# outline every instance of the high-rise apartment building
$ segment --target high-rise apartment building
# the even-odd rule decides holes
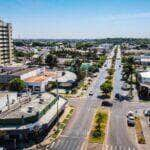
[[[1,20],[0,21],[0,65],[3,65],[12,64],[13,56],[13,48],[12,33],[12,25],[10,23],[6,23]]]

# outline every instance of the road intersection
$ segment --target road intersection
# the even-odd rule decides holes
[[[111,67],[111,59],[109,58],[108,58],[105,63],[103,67],[99,70],[99,74],[97,78],[93,81],[86,94],[84,98],[80,99],[81,98],[76,98],[69,101],[70,105],[71,105],[75,106],[76,110],[74,114],[63,133],[57,140],[50,145],[49,145],[48,149],[57,150],[74,150],[87,149],[87,138],[86,138],[89,132],[91,125],[92,120],[95,110],[101,106],[102,99],[98,98],[98,96],[100,92],[100,85],[104,82],[107,75],[107,69]],[[138,146],[135,135],[135,130],[130,128],[128,128],[126,121],[126,115],[129,110],[138,111],[138,112],[150,106],[148,103],[148,105],[144,103],[140,103],[137,101],[124,101],[120,102],[113,99],[112,98],[113,103],[113,107],[109,109],[111,113],[110,118],[108,133],[105,145],[98,147],[98,149],[109,150],[124,150],[128,149],[132,150],[139,149]],[[115,67],[115,74],[114,83],[113,98],[115,94],[116,93],[127,94],[126,92],[121,90],[121,74],[122,70],[121,63],[121,55],[120,50],[118,50],[116,62]],[[93,96],[89,96],[89,95],[90,90],[94,92]],[[110,55],[111,57],[115,54],[113,50]]]

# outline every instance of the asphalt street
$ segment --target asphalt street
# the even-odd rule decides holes
[[[113,106],[111,112],[109,126],[107,141],[104,149],[110,150],[108,149],[123,150],[131,150],[140,149],[136,139],[135,129],[127,126],[126,117],[128,111],[132,111],[134,112],[141,113],[144,109],[149,108],[150,108],[150,104],[148,103],[141,103],[137,101],[124,101],[120,102],[113,99]],[[129,94],[127,92],[122,90],[121,87],[122,84],[121,77],[122,68],[121,63],[121,58],[120,51],[118,51],[117,58],[115,66],[116,72],[115,70],[114,88],[113,95],[117,94],[115,93],[120,93],[121,95],[125,95]]]
[[[76,103],[79,103],[78,107],[76,107],[76,111],[65,130],[63,134],[54,142],[49,146],[49,149],[58,150],[79,150],[83,148],[87,141],[86,142],[86,137],[89,131],[91,124],[92,118],[96,108],[100,106],[101,104],[101,100],[98,98],[97,97],[99,94],[100,90],[100,86],[105,80],[106,75],[107,77],[107,70],[111,65],[111,59],[107,59],[104,65],[99,71],[99,75],[98,76],[93,82],[87,91],[86,98],[80,102],[81,101],[77,99],[73,101]],[[89,96],[89,91],[93,91],[93,96]],[[113,50],[110,54],[110,57],[112,57],[114,53],[114,51]],[[106,64],[107,67],[104,67],[105,65]]]

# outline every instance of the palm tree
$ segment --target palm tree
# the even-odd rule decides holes
[[[133,77],[133,73],[135,72],[134,63],[134,58],[132,57],[127,57],[126,59],[125,57],[123,64],[124,62],[123,69],[123,78],[126,82],[130,83],[131,86],[130,91],[132,97],[132,91]]]

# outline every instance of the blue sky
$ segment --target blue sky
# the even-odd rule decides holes
[[[4,21],[13,23],[13,34],[14,38],[77,38],[94,38],[117,37],[145,37],[150,38],[150,0],[0,0],[0,16]]]

